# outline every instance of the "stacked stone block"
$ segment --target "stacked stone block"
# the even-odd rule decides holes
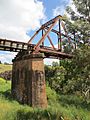
[[[44,69],[43,56],[40,52],[39,54],[23,54],[25,55],[21,54],[17,55],[15,59],[13,61],[12,79],[12,93],[13,97],[19,101],[20,102],[24,104],[28,104],[33,107],[35,107],[46,108],[47,106],[46,88],[45,83],[45,76]]]

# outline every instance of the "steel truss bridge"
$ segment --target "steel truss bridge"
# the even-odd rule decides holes
[[[7,51],[17,52],[21,52],[26,51],[30,53],[38,53],[36,52],[44,53],[45,57],[50,58],[50,57],[55,58],[62,58],[60,59],[68,58],[72,58],[72,55],[68,53],[62,52],[62,41],[63,41],[62,37],[67,38],[69,44],[71,38],[72,41],[72,39],[68,34],[64,24],[63,17],[59,15],[59,16],[56,17],[47,22],[40,27],[34,34],[27,43],[18,41],[3,39],[0,38],[0,50]],[[51,39],[50,34],[51,32],[57,35],[57,40],[58,48],[55,48],[54,43],[53,45],[53,40]],[[42,34],[38,42],[36,43],[38,44],[32,44],[32,42],[33,42],[35,38],[41,31]],[[50,43],[51,47],[49,46],[45,46],[44,42],[47,37]],[[64,32],[63,34],[61,31],[61,27],[63,28]],[[58,26],[58,30],[56,29],[55,28],[56,24]]]

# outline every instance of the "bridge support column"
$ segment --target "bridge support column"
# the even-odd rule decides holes
[[[45,78],[44,67],[43,58],[42,54],[30,54],[32,55],[28,54],[30,55],[20,55],[16,56],[16,57],[13,61],[12,79],[12,93],[13,97],[19,101],[20,102],[24,104],[28,104],[33,107],[37,107],[46,108],[47,106],[46,88],[45,83]]]

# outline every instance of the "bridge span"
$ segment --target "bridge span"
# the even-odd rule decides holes
[[[32,53],[34,50],[35,44],[31,44],[23,42],[13,41],[14,40],[1,39],[0,37],[0,50],[14,52],[23,52],[21,51],[25,52],[23,51],[28,51]],[[45,57],[48,58],[52,57],[53,58],[64,58],[62,59],[67,58],[72,58],[72,55],[70,54],[65,53],[60,51],[57,49],[53,49],[50,47],[40,45],[40,47],[38,51],[38,52],[43,53],[44,53]]]
[[[45,76],[43,59],[46,58],[56,58],[63,59],[67,58],[70,59],[73,57],[72,55],[68,53],[62,52],[62,44],[63,39],[64,39],[68,39],[67,40],[69,43],[71,38],[72,39],[68,34],[65,27],[62,16],[60,16],[60,15],[56,17],[42,25],[39,30],[37,30],[33,36],[32,36],[28,42],[28,43],[17,41],[9,40],[0,38],[0,50],[6,51],[17,52],[19,52],[13,60],[12,79],[12,96],[20,102],[26,104],[28,104],[33,107],[37,107],[46,108],[47,106],[47,101],[45,85]],[[50,37],[50,32],[51,32],[57,35],[57,40],[58,48],[55,48],[55,47],[51,38]],[[39,33],[40,31],[42,34],[37,44],[32,44],[32,42],[34,39]],[[51,46],[52,47],[45,46],[44,42],[47,37],[49,41]],[[62,26],[65,32],[65,34],[64,35],[61,31],[61,26]],[[55,30],[55,25],[58,25],[58,31],[56,28]],[[63,38],[62,40],[62,36]]]

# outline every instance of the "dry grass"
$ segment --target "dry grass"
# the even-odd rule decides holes
[[[0,64],[0,73],[3,72],[7,71],[12,70],[12,65],[10,65]]]

